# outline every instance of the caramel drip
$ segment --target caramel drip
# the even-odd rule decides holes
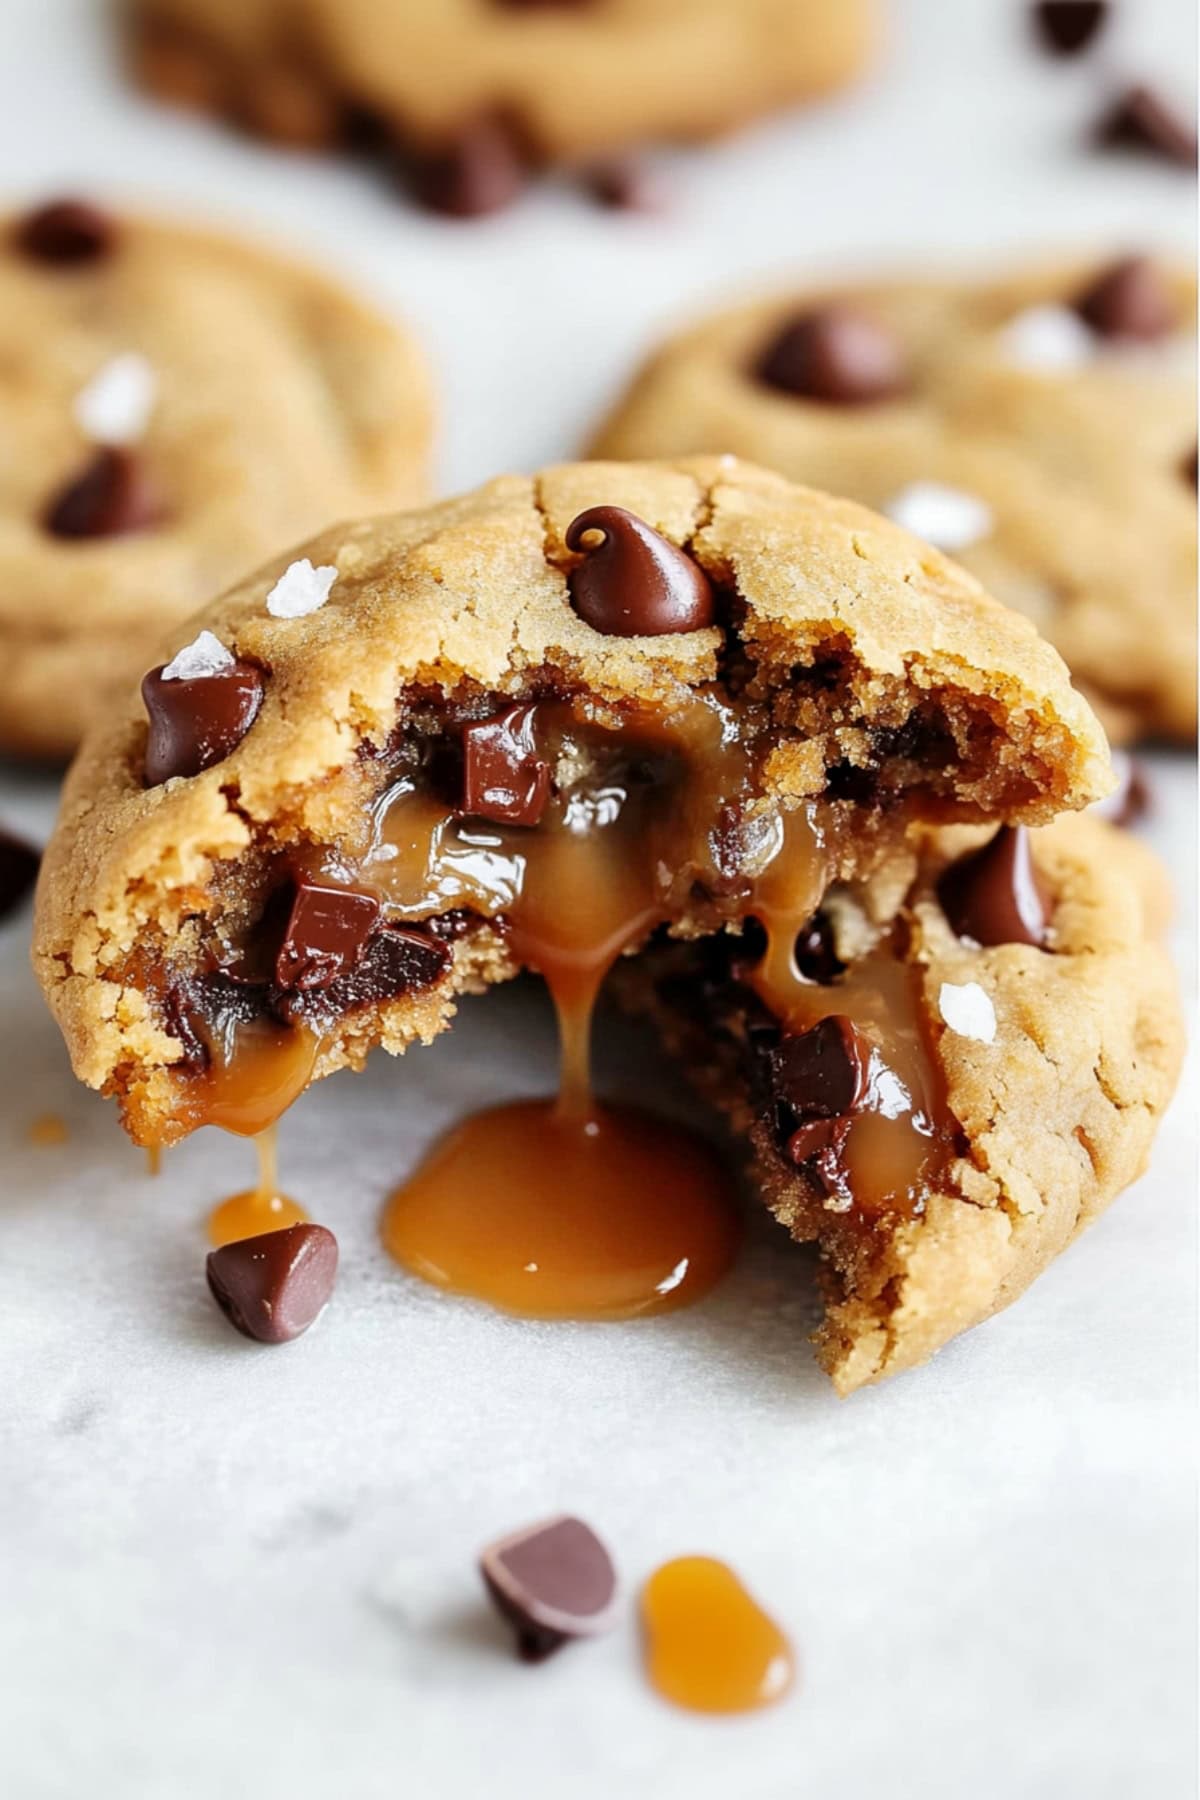
[[[795,1670],[793,1649],[784,1633],[750,1596],[734,1572],[722,1562],[705,1556],[685,1556],[664,1564],[647,1581],[640,1598],[647,1670],[651,1683],[665,1698],[683,1707],[707,1713],[732,1713],[757,1709],[777,1701],[793,1683]]]
[[[189,1123],[216,1125],[236,1135],[257,1137],[272,1126],[310,1082],[320,1040],[304,1026],[284,1027],[257,1022],[233,1025],[227,1034],[215,1038],[211,1046],[209,1067],[200,1075],[187,1076],[182,1090]]]
[[[307,1221],[308,1215],[298,1204],[279,1190],[277,1158],[277,1130],[270,1124],[256,1135],[255,1144],[258,1156],[259,1176],[256,1187],[234,1194],[215,1207],[208,1220],[208,1232],[211,1242],[217,1247],[239,1240]]]

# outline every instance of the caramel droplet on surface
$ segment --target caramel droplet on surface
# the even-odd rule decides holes
[[[584,553],[584,560],[569,576],[570,601],[577,615],[599,633],[622,636],[661,635],[688,632],[715,624],[717,610],[710,581],[696,562],[637,516],[618,506],[600,505],[582,512],[570,523],[564,538],[569,550]],[[584,540],[592,533],[601,535],[601,543],[586,547]]]
[[[47,1112],[34,1119],[29,1127],[27,1134],[28,1143],[36,1147],[56,1147],[68,1141],[69,1131],[65,1120],[57,1113]]]
[[[682,1556],[663,1565],[647,1581],[640,1596],[646,1666],[651,1683],[662,1696],[683,1707],[707,1713],[743,1712],[763,1707],[779,1700],[795,1680],[795,1658],[789,1640],[746,1590],[733,1570],[719,1560],[704,1556]]]

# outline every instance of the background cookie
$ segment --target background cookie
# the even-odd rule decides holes
[[[1061,652],[1116,738],[1139,734],[1188,740],[1196,728],[1195,524],[1195,414],[1190,344],[1195,312],[1195,282],[1147,260],[1078,262],[987,282],[919,282],[841,287],[746,305],[717,316],[666,344],[645,366],[594,440],[596,454],[626,456],[729,450],[888,512],[971,568],[997,597],[1029,614]]]
[[[313,270],[226,238],[63,202],[0,226],[0,648],[6,674],[0,694],[0,750],[43,756],[68,754],[113,687],[146,666],[147,647],[163,630],[280,545],[334,517],[412,501],[424,492],[431,427],[429,390],[422,359],[407,334]]]

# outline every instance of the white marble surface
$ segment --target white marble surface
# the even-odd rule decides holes
[[[202,1280],[204,1210],[246,1175],[246,1148],[209,1132],[183,1146],[153,1184],[104,1103],[76,1088],[26,968],[26,919],[0,932],[0,1790],[18,1800],[496,1796],[850,1796],[1183,1800],[1194,1791],[1195,1069],[1162,1132],[1151,1173],[1014,1309],[895,1385],[839,1405],[817,1377],[805,1341],[813,1307],[807,1264],[764,1227],[730,1283],[704,1307],[654,1323],[589,1328],[523,1324],[440,1298],[386,1266],[374,1236],[381,1197],[441,1125],[476,1103],[549,1087],[554,1047],[546,1006],[532,985],[473,1005],[433,1051],[322,1084],[286,1122],[284,1175],[343,1244],[338,1301],[310,1338],[275,1354],[235,1341],[208,1305]],[[897,4],[892,55],[871,88],[826,110],[750,133],[709,156],[663,158],[679,200],[661,220],[607,216],[549,189],[507,218],[465,229],[415,217],[363,174],[260,150],[131,98],[110,69],[99,9],[83,0],[2,0],[0,172],[14,196],[70,183],[237,219],[325,256],[406,310],[428,339],[447,398],[442,467],[448,485],[568,453],[622,370],[663,320],[767,271],[1080,243],[1189,245],[1195,186],[1170,170],[1092,159],[1076,147],[1109,65],[1188,75],[1195,34],[1186,0],[1139,0],[1098,67],[1050,65],[1029,53],[1005,0]],[[641,1683],[632,1625],[533,1672],[515,1664],[479,1600],[472,1555],[495,1531],[561,1505],[580,1510],[609,1536],[631,1591],[659,1559],[693,1548],[728,1556],[796,1637],[805,1663],[802,1690],[769,1716],[715,1723],[669,1711]],[[1171,863],[1183,899],[1177,948],[1189,995],[1195,990],[1194,797],[1190,765],[1166,756],[1153,765],[1158,811],[1145,829]],[[688,1104],[650,1046],[609,1022],[600,1058],[606,1086]],[[44,833],[53,813],[52,781],[0,772],[0,819]],[[70,1143],[36,1151],[24,1142],[30,1119],[48,1109],[68,1119]]]

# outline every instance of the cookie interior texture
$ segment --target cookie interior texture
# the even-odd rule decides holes
[[[1032,312],[1050,309],[1058,326],[1107,266],[1100,258],[1044,265],[993,278],[851,283],[753,300],[698,322],[653,353],[593,438],[590,454],[624,458],[731,452],[884,511],[909,483],[934,481],[982,500],[993,516],[991,527],[954,553],[999,601],[1024,611],[1063,655],[1075,679],[1097,707],[1113,742],[1139,736],[1193,741],[1196,730],[1195,280],[1167,262],[1150,265],[1177,323],[1159,341],[1096,340],[1093,353],[1058,366],[1025,364],[1006,334]],[[783,391],[761,377],[762,362],[789,321],[831,307],[849,307],[890,339],[899,369],[894,389],[868,403],[833,404]]]
[[[272,554],[331,516],[413,504],[425,496],[433,414],[423,357],[407,332],[313,269],[226,237],[115,212],[103,215],[103,247],[86,261],[30,253],[23,245],[28,215],[0,222],[0,439],[0,638],[6,663],[0,702],[0,748],[11,754],[66,756],[129,679],[146,667],[156,638]],[[154,389],[144,432],[118,455],[131,459],[150,499],[143,519],[109,519],[107,528],[67,538],[46,524],[55,500],[98,456],[76,412],[79,395],[120,357],[141,363]]]
[[[814,895],[841,909],[839,949],[901,965],[927,1054],[953,1105],[955,1050],[930,1007],[928,959],[945,980],[994,981],[999,1016],[1048,982],[1096,992],[1088,1028],[1102,1032],[1111,935],[1080,936],[1080,956],[1013,947],[982,953],[924,921],[921,904],[946,829],[1002,820],[1036,825],[1105,791],[1111,782],[1102,735],[1052,650],[945,558],[866,511],[722,457],[672,465],[574,465],[501,481],[431,509],[331,529],[301,553],[338,571],[328,602],[302,620],[269,617],[264,600],[291,558],[279,560],[196,619],[264,678],[261,708],[236,749],[199,775],[143,786],[147,727],[134,697],[88,740],[72,773],[41,881],[34,955],[81,1079],[116,1096],[137,1141],[168,1144],[207,1119],[253,1128],[254,1107],[231,1116],[230,1065],[264,1106],[382,1045],[394,1052],[443,1028],[458,996],[514,974],[573,907],[594,905],[592,876],[617,867],[625,884],[612,919],[633,952],[654,934],[647,974],[673,946],[743,926],[771,834],[802,833]],[[1003,1090],[995,1059],[976,1070],[968,1055],[959,1126],[940,1131],[935,1187],[910,1208],[852,1220],[800,1169],[772,1176],[760,1119],[752,1132],[768,1201],[799,1237],[819,1237],[842,1293],[831,1329],[858,1342],[902,1310],[906,1248],[958,1243],[964,1218],[1016,1237],[1018,1212],[1035,1212],[1036,1169],[997,1162],[981,1115]],[[1144,1029],[1132,980],[1106,1054],[1120,1127],[1107,1134],[1051,1084],[1045,1056],[1028,1064],[1029,1103],[1076,1172],[1080,1217],[1109,1199],[1139,1163],[1172,1075],[1172,1008],[1167,977],[1130,889],[1120,954],[1141,960],[1143,1002],[1157,1022],[1156,1087],[1137,1109],[1129,1096]],[[571,520],[596,504],[625,507],[701,564],[720,600],[717,625],[653,638],[602,635],[575,615],[568,582],[586,557],[565,544]],[[465,810],[468,752],[515,703],[536,708],[541,791],[516,803],[517,824],[474,819]],[[308,958],[294,919],[312,886],[354,889],[368,918],[351,957]],[[928,1331],[917,1348],[826,1353],[845,1387],[929,1353]],[[513,900],[515,862],[543,895],[537,919]],[[998,1280],[1013,1291],[1034,1273],[1032,1255],[1012,1256]],[[974,1292],[942,1336],[1003,1301]],[[580,838],[597,849],[594,866],[560,860]],[[1065,1232],[1047,1223],[1030,1228],[1048,1256]],[[1033,1024],[1016,1014],[1024,1052]]]

